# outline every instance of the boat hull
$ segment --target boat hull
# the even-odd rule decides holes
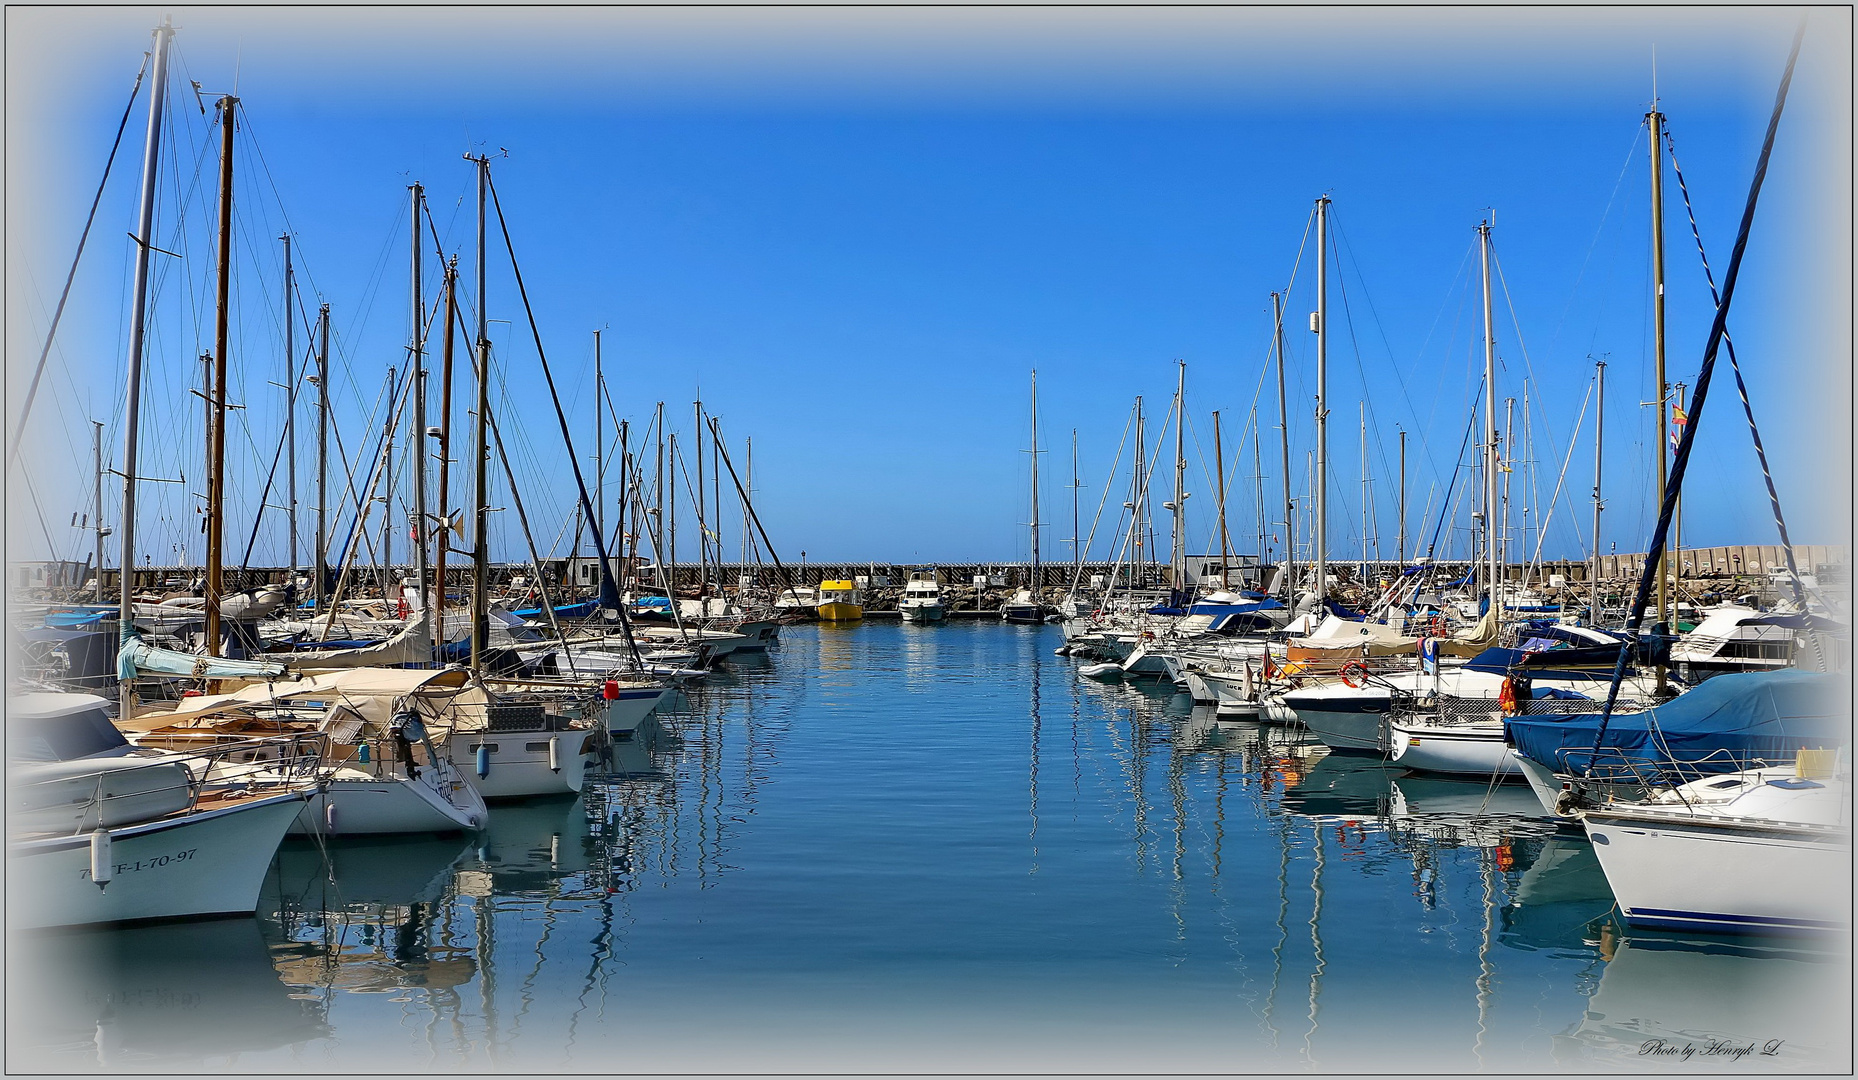
[[[333,778],[307,800],[290,829],[292,835],[343,836],[454,832],[481,828],[488,815],[481,794],[455,773],[443,778],[430,766],[422,768],[420,778],[375,777]]]
[[[1283,696],[1283,705],[1292,710],[1299,721],[1334,751],[1385,754],[1393,749],[1388,724],[1391,696],[1384,688],[1370,687],[1344,692],[1335,687],[1324,686],[1320,691],[1290,691]]]
[[[862,621],[864,614],[862,605],[834,602],[819,604],[815,610],[816,616],[821,621],[843,622]]]
[[[616,738],[631,739],[638,729],[676,689],[669,685],[660,687],[621,687],[616,698],[607,702],[604,719],[607,731]]]
[[[1450,726],[1410,725],[1394,722],[1390,724],[1393,761],[1412,771],[1481,779],[1499,775],[1505,778],[1519,778],[1515,760],[1504,741],[1500,724],[1493,730],[1485,724],[1466,724]]]
[[[1683,821],[1676,815],[1637,815],[1629,808],[1599,808],[1583,813],[1582,822],[1628,925],[1734,933],[1838,931],[1850,926],[1851,835],[1850,828],[1760,821],[1753,819],[1713,820],[1702,814]]]
[[[595,740],[589,731],[572,729],[564,731],[521,731],[459,732],[448,740],[451,758],[469,772],[469,782],[484,800],[523,798],[575,794],[583,789],[586,770],[595,752]],[[479,746],[485,747],[484,770],[477,770]]]
[[[899,611],[902,619],[907,622],[927,623],[941,621],[946,618],[946,608],[939,604],[923,604],[900,606]]]
[[[302,794],[283,794],[176,818],[111,829],[112,880],[101,889],[91,879],[91,842],[87,834],[9,844],[8,924],[16,928],[37,928],[251,913],[256,909],[259,891],[276,850],[303,805]]]

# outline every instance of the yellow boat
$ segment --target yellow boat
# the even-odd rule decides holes
[[[820,582],[818,590],[818,601],[815,609],[817,618],[823,621],[860,621],[863,617],[862,597],[853,580],[829,580]]]

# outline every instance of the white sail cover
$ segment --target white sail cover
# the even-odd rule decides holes
[[[391,638],[373,645],[351,648],[304,651],[279,655],[290,669],[302,672],[322,671],[366,667],[394,667],[406,664],[426,664],[433,661],[431,625],[428,615],[423,609],[418,616]]]

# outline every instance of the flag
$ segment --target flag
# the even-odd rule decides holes
[[[1676,426],[1682,426],[1687,424],[1687,416],[1682,408],[1674,405],[1672,411],[1672,423]]]
[[[1680,440],[1678,432],[1674,430],[1669,435],[1669,443],[1672,451],[1675,455],[1678,449]]]

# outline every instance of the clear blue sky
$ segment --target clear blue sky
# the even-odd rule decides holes
[[[188,257],[161,263],[144,410],[144,473],[201,485],[197,354],[211,346],[214,93],[242,97],[232,361],[230,562],[242,554],[281,422],[280,233],[293,231],[305,304],[334,308],[337,419],[350,457],[362,452],[386,367],[403,361],[407,319],[406,184],[423,181],[445,243],[472,277],[469,150],[508,151],[493,170],[581,455],[591,455],[592,330],[603,327],[616,407],[640,428],[659,400],[686,434],[697,388],[736,449],[753,436],[758,507],[784,559],[1024,559],[1028,371],[1039,369],[1046,558],[1069,558],[1070,437],[1077,428],[1087,529],[1134,396],[1146,396],[1152,438],[1166,413],[1177,359],[1187,361],[1192,548],[1213,543],[1212,409],[1223,412],[1234,545],[1256,548],[1249,413],[1258,406],[1272,516],[1279,488],[1269,294],[1291,280],[1316,195],[1334,199],[1330,340],[1331,557],[1359,553],[1362,400],[1383,550],[1392,551],[1396,425],[1409,434],[1409,530],[1431,534],[1481,372],[1474,227],[1494,208],[1500,398],[1530,394],[1533,451],[1513,475],[1513,518],[1545,508],[1581,423],[1544,554],[1580,558],[1591,521],[1592,356],[1609,355],[1605,540],[1640,551],[1650,527],[1651,396],[1646,112],[1656,49],[1658,89],[1720,281],[1798,12],[1767,11],[1451,13],[1057,11],[476,13],[256,12],[181,9],[159,243]],[[1730,321],[1797,540],[1845,542],[1850,490],[1850,14],[1816,9]],[[8,423],[12,422],[157,10],[8,12]],[[28,434],[37,511],[14,473],[8,486],[10,557],[88,552],[69,517],[90,510],[89,418],[106,420],[106,454],[120,456],[129,256],[145,100],[138,101]],[[573,489],[509,268],[494,232],[488,297],[504,427],[539,544],[560,551]],[[1685,512],[1686,544],[1774,541],[1758,470],[1725,366],[1710,404]],[[1711,311],[1676,185],[1668,172],[1669,378],[1693,383]],[[1314,439],[1313,243],[1286,306],[1295,482]],[[202,557],[194,500],[177,485],[145,485],[140,530],[156,564]],[[283,560],[283,517],[269,511],[252,561]],[[499,513],[497,557],[525,556],[513,513]],[[308,507],[313,427],[300,419],[300,497]],[[1172,472],[1164,451],[1154,511]]]

